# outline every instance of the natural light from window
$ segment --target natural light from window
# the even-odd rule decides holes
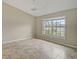
[[[62,17],[60,18],[51,19],[47,20],[43,20],[42,27],[43,31],[42,29],[42,34],[52,36],[58,38],[64,38],[65,36],[65,17]]]

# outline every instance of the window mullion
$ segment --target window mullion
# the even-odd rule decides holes
[[[60,22],[60,38],[61,36],[61,20]]]
[[[52,22],[52,34],[54,37],[53,32],[53,19]]]
[[[56,35],[58,38],[57,29],[57,19],[56,22]]]

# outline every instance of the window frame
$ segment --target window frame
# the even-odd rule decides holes
[[[58,17],[52,18],[42,19],[42,32],[41,30],[42,35],[50,36],[51,37],[59,39],[64,39],[65,41],[66,37],[65,39],[66,35],[66,16],[61,16],[63,17]],[[43,25],[43,21],[55,20],[59,20],[60,19],[64,19],[65,23],[64,28],[64,37],[63,38],[60,36],[55,36],[47,34],[45,34],[43,33],[44,29]],[[55,28],[56,26],[56,30],[58,26],[56,24]],[[61,24],[60,27],[61,29]]]

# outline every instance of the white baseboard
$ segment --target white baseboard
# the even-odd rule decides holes
[[[52,41],[48,41],[50,42],[58,44],[69,47],[74,48],[78,49],[77,48],[77,46],[66,43],[64,44],[65,43],[60,43]]]
[[[76,45],[66,44],[64,45],[74,48],[76,48],[77,50],[77,46]]]
[[[29,39],[32,39],[32,37],[28,37],[30,38],[25,38],[13,40],[4,42],[2,42],[2,44],[6,44],[18,41]]]

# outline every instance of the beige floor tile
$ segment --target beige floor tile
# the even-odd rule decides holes
[[[12,43],[8,44],[4,44],[3,47],[3,53],[2,51],[3,54],[2,55],[3,59],[77,59],[76,56],[76,51],[74,51],[74,49],[66,47],[56,44],[47,42],[42,40],[36,39],[31,39],[33,40],[29,39],[27,40],[25,40]]]

